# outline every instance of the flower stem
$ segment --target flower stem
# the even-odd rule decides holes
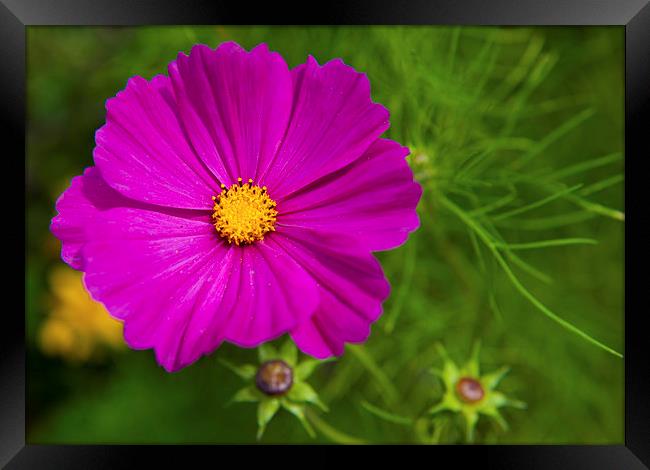
[[[336,429],[324,421],[311,410],[307,408],[305,414],[307,418],[317,430],[327,437],[333,442],[339,444],[368,444],[368,442],[362,439],[350,436]]]

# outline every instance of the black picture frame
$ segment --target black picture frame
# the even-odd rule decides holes
[[[203,0],[171,1],[149,0],[0,0],[0,128],[5,135],[3,141],[5,179],[19,187],[20,181],[14,174],[24,175],[25,168],[18,156],[25,151],[26,61],[26,26],[38,25],[245,24],[452,24],[475,25],[620,25],[625,27],[625,152],[626,266],[625,363],[625,444],[609,446],[451,446],[419,447],[424,452],[431,452],[432,466],[442,456],[458,463],[475,462],[483,468],[512,469],[516,468],[641,469],[650,466],[650,387],[648,379],[650,348],[640,321],[646,314],[641,297],[648,276],[642,272],[646,255],[632,237],[643,235],[644,202],[641,164],[650,154],[647,138],[650,104],[650,0],[413,0],[404,5],[394,1],[358,1],[353,4],[330,2],[316,8],[310,4],[282,6],[275,2],[255,6],[239,3]],[[54,446],[25,445],[25,325],[17,307],[4,312],[0,332],[0,464],[9,468],[111,468],[132,467],[172,458],[173,454],[204,457],[216,464],[215,456],[224,454],[210,446]],[[16,263],[21,263],[18,246],[25,240],[11,229],[4,255],[16,254]],[[3,183],[5,209],[9,204],[17,213],[12,224],[21,217],[15,191]],[[16,296],[20,289],[5,284],[5,295]],[[9,276],[18,284],[20,276]],[[18,267],[14,273],[25,271]]]

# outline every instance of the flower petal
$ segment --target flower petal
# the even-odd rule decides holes
[[[292,95],[292,81],[289,69],[280,54],[269,52],[267,44],[262,44],[247,52],[234,42],[226,42],[213,50],[204,45],[193,46],[189,56],[179,54],[176,65],[169,70],[187,133],[204,162],[218,174],[228,173],[221,180],[227,185],[234,183],[240,177],[257,181],[258,168],[265,170],[276,152],[285,133],[291,111]]]
[[[131,208],[116,208],[105,211],[89,233],[90,239],[83,249],[86,265],[85,284],[94,299],[104,303],[111,316],[125,321],[125,339],[132,348],[141,349],[154,348],[159,362],[169,371],[176,370],[196,360],[201,354],[214,350],[221,341],[217,338],[209,345],[209,349],[192,350],[193,355],[182,353],[181,349],[191,315],[209,314],[222,305],[225,296],[222,291],[214,293],[213,287],[226,285],[224,281],[230,273],[233,256],[220,240],[209,223],[209,215],[192,219],[146,210]]]
[[[70,187],[56,200],[56,209],[58,213],[51,221],[50,230],[62,243],[62,259],[72,267],[79,270],[83,268],[82,248],[87,239],[86,228],[92,225],[100,212],[113,207],[124,206],[143,206],[136,201],[130,200],[111,188],[105,183],[96,167],[90,167],[85,169],[84,174],[73,178]]]
[[[288,228],[277,233],[278,237],[273,237],[273,241],[295,259],[311,275],[321,288],[320,302],[313,316],[302,322],[291,331],[291,336],[302,351],[320,359],[342,354],[346,342],[364,342],[370,333],[370,324],[380,316],[382,311],[382,301],[388,296],[390,287],[377,260],[354,240],[337,234],[294,228]]]
[[[317,307],[319,299],[319,291],[315,281],[297,262],[271,242],[272,236],[267,236],[265,241],[250,246],[236,247],[239,256],[241,277],[239,287],[239,299],[238,304],[231,313],[225,331],[225,340],[243,347],[253,347],[284,334],[309,318]]]
[[[86,262],[85,283],[93,298],[104,303],[111,315],[125,321],[125,340],[134,349],[154,348],[158,362],[169,371],[175,371],[214,351],[224,339],[245,347],[252,347],[286,333],[312,314],[318,302],[318,293],[314,280],[285,253],[261,243],[244,247],[227,245],[216,233],[207,214],[186,217],[133,208],[115,208],[104,212],[90,234],[91,239],[83,249]]]
[[[157,75],[151,82],[136,76],[129,80],[125,89],[106,102],[107,111],[106,124],[97,131],[94,160],[104,179],[110,186],[126,196],[143,202],[177,208],[202,209],[211,208],[211,196],[217,193],[220,178],[226,178],[225,174],[214,173],[206,168],[186,137],[179,115],[169,78]]]
[[[370,94],[370,84],[365,74],[359,73],[338,58],[320,66],[311,55],[306,62],[292,70],[294,85],[293,111],[285,138],[269,170],[260,180],[280,199],[285,196],[321,177],[339,169],[360,157],[372,142],[389,127],[389,113],[383,106],[372,102]]]
[[[321,229],[354,237],[363,245],[373,251],[391,249],[403,243],[409,234],[419,226],[419,220],[415,210],[422,193],[421,186],[413,180],[413,174],[405,159],[408,149],[391,140],[377,139],[361,158],[344,168],[293,194],[281,202],[281,213],[278,223],[284,225]]]

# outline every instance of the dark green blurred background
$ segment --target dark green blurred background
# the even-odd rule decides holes
[[[214,26],[210,27],[75,28],[28,27],[27,265],[28,443],[172,443],[255,442],[255,405],[226,403],[243,382],[216,360],[221,356],[235,363],[254,362],[256,352],[227,345],[179,373],[168,374],[156,364],[152,352],[113,348],[94,340],[102,322],[87,328],[81,320],[88,305],[78,284],[63,295],[51,272],[61,266],[58,243],[48,231],[56,198],[91,161],[95,130],[104,123],[104,101],[124,87],[129,76],[165,73],[167,64],[198,41],[215,48],[223,40],[234,40],[248,48],[265,41],[294,67],[312,53],[320,63],[338,57],[369,76],[374,99],[391,110],[391,127],[386,135],[412,148],[411,163],[425,190],[419,210],[423,225],[402,248],[378,255],[393,289],[366,345],[348,348],[342,359],[319,368],[310,381],[331,411],[320,416],[317,442],[346,442],[349,436],[369,442],[419,442],[413,427],[387,421],[360,405],[364,400],[393,415],[416,418],[441,398],[441,384],[427,370],[442,363],[434,344],[442,342],[456,361],[464,361],[474,340],[480,340],[485,371],[509,364],[513,369],[499,387],[503,392],[528,403],[528,410],[504,410],[510,431],[503,431],[487,418],[478,422],[478,443],[623,443],[623,361],[552,322],[516,288],[519,282],[559,316],[616,350],[623,351],[623,96],[623,29],[618,27],[542,28],[442,27],[255,28]],[[75,354],[75,342],[57,353],[46,347],[47,340],[58,341],[69,333],[43,333],[55,310],[68,312],[67,317],[97,350],[95,354]],[[307,434],[291,416],[281,411],[268,427],[262,442],[311,442]],[[467,220],[475,221],[496,242],[517,281],[510,278]],[[592,238],[598,243],[523,249],[521,244],[545,239]],[[438,442],[461,442],[460,421],[448,414],[435,423],[446,423]],[[452,201],[469,219],[458,216],[445,201]]]

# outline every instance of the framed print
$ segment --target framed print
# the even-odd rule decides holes
[[[492,468],[648,468],[650,435],[645,331],[641,325],[644,251],[633,238],[643,233],[642,184],[650,73],[650,8],[645,0],[519,1],[358,2],[354,7],[336,4],[305,15],[206,2],[56,2],[3,0],[1,7],[3,130],[15,149],[6,151],[7,181],[20,185],[14,172],[24,176],[24,278],[24,316],[7,307],[3,329],[0,462],[8,468],[123,468],[187,453],[213,460],[214,445],[402,445],[418,445],[418,450]],[[15,245],[18,216],[7,216],[8,242]],[[13,185],[6,185],[5,206],[19,211]]]

